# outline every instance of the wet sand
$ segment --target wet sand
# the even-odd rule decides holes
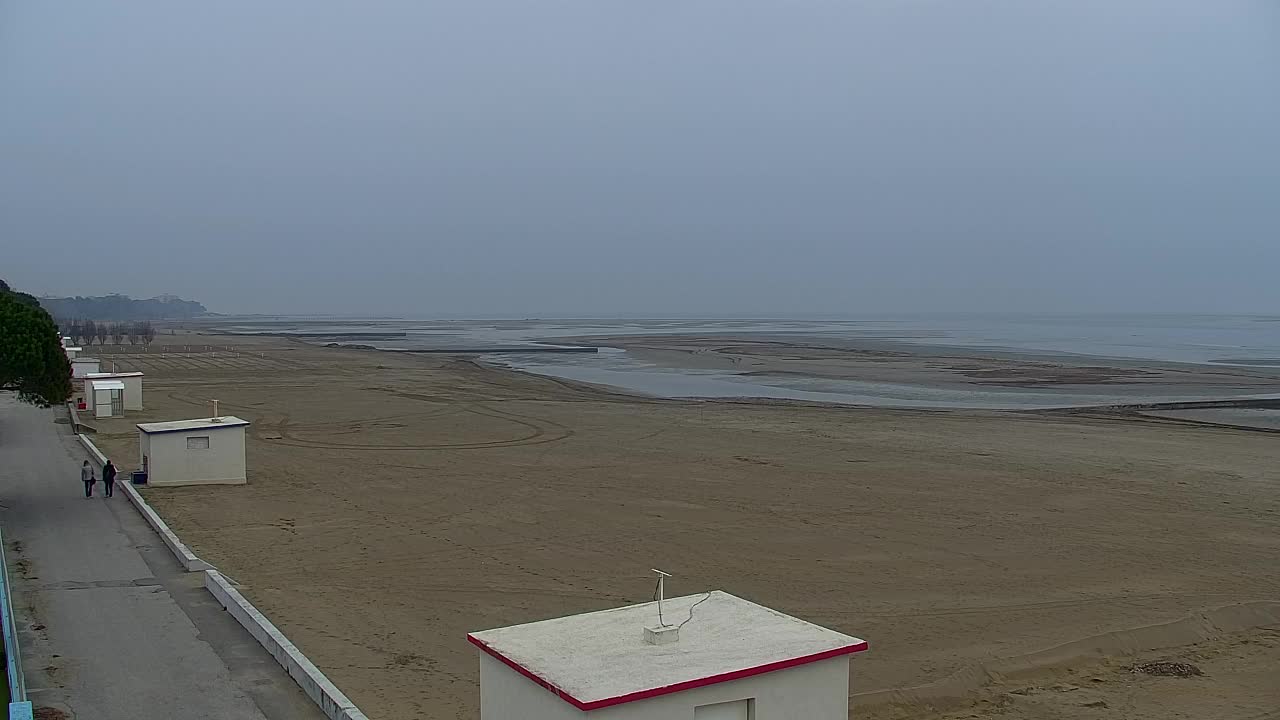
[[[649,567],[672,571],[671,593],[719,588],[871,641],[873,649],[853,662],[853,693],[922,685],[999,658],[1017,657],[1094,635],[1173,621],[1204,608],[1280,598],[1274,570],[1280,549],[1280,453],[1273,434],[1152,419],[1003,412],[907,411],[767,403],[656,400],[485,367],[465,359],[320,348],[278,338],[162,338],[161,342],[232,344],[239,352],[120,358],[119,369],[147,371],[147,411],[99,425],[98,443],[127,470],[138,462],[134,423],[208,415],[208,398],[251,422],[248,486],[146,490],[149,499],[196,552],[222,569],[372,718],[478,718],[477,661],[465,632],[647,600],[652,590]],[[1277,699],[1275,685],[1245,667],[1274,658],[1274,631],[1251,630],[1177,653],[1215,652],[1242,667],[1189,680],[1227,704],[1241,685],[1264,701]],[[958,699],[968,714],[1002,714],[1015,700],[990,701],[1022,686],[996,684]],[[1161,717],[1161,692],[1134,691],[1127,680],[1112,684],[1131,717]],[[1045,701],[1017,709],[1026,718],[1086,717]],[[895,707],[859,707],[857,713],[895,713]],[[1224,716],[1202,702],[1200,718]],[[909,708],[911,718],[934,714],[922,706]]]
[[[1152,411],[1143,413],[1148,416],[1216,424],[1226,426],[1255,428],[1280,432],[1280,409],[1254,408],[1210,408],[1208,409],[1193,409]]]
[[[623,349],[645,360],[670,367],[729,371],[748,376],[774,377],[791,376],[950,387],[1075,388],[1105,387],[1116,394],[1159,390],[1223,396],[1257,393],[1280,393],[1280,370],[1271,367],[1217,366],[991,350],[877,340],[845,340],[836,338],[747,335],[710,337],[657,335],[653,336],[600,336],[571,338],[567,340]]]

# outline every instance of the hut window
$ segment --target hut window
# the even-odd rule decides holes
[[[695,720],[755,720],[754,699],[745,699],[737,701],[698,706],[694,707],[694,714]]]
[[[193,450],[210,449],[210,436],[192,436],[186,438],[187,448],[189,450]]]

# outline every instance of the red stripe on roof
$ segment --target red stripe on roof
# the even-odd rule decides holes
[[[549,681],[542,678],[522,665],[504,655],[489,645],[469,633],[466,638],[472,643],[517,672],[560,697],[581,710],[591,709],[581,701]]]
[[[861,652],[869,649],[866,641],[807,655],[783,660],[758,666],[695,679],[670,685],[587,702],[581,700],[470,634],[466,637],[470,642],[522,675],[548,690],[580,710],[589,711],[725,682],[790,668],[818,661]]]

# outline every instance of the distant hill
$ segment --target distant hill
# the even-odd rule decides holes
[[[38,299],[40,303],[54,318],[67,319],[79,318],[101,321],[142,321],[188,319],[208,314],[207,309],[201,303],[167,295],[149,299],[134,299],[124,295],[113,294],[99,297],[75,297],[63,298],[43,297]]]

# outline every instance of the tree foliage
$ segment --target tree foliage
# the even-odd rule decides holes
[[[20,400],[43,406],[65,402],[72,393],[70,364],[63,348],[57,326],[49,315],[32,296],[11,291],[7,284],[0,280],[0,388],[17,391]]]
[[[60,331],[67,337],[71,338],[72,342],[78,344],[82,338],[82,321],[77,319],[65,320],[67,319],[57,320]]]
[[[149,321],[117,322],[97,321],[75,318],[58,320],[57,323],[62,333],[76,343],[85,346],[91,346],[97,341],[102,345],[109,336],[116,345],[122,345],[126,339],[130,345],[148,345],[153,342],[156,334],[153,324]]]

